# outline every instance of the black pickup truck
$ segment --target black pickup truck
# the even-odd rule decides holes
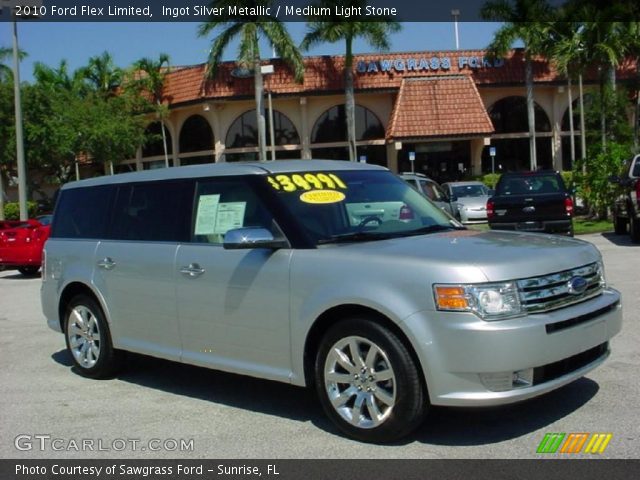
[[[487,212],[488,222],[491,229],[532,231],[530,232],[560,233],[573,236],[572,216],[574,207],[571,195],[558,172],[550,171],[537,171],[535,172],[505,173],[501,177],[496,186],[495,193],[487,202]]]
[[[628,229],[631,239],[634,243],[640,243],[640,155],[636,155],[630,162],[626,162],[624,166],[624,171],[622,177],[614,176],[610,177],[611,182],[618,184],[619,188],[613,209],[613,221],[616,234],[622,234],[626,233]]]

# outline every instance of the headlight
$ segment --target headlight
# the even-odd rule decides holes
[[[521,315],[522,313],[516,282],[475,284],[467,285],[434,285],[434,296],[437,309],[443,311],[469,311],[486,320],[496,320]]]
[[[606,282],[605,269],[604,264],[602,259],[601,259],[597,262],[597,266],[600,279],[600,284],[602,288],[606,288]]]

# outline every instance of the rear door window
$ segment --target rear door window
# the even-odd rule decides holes
[[[191,209],[193,182],[189,181],[148,182],[123,186],[119,188],[113,211],[113,220],[109,238],[118,240],[173,242],[180,242],[188,239],[189,213]]]

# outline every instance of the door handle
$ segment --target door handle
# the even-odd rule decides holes
[[[106,256],[103,260],[97,263],[98,267],[108,270],[112,270],[116,265],[112,258]]]
[[[187,266],[184,266],[180,268],[180,273],[187,275],[191,277],[197,277],[205,273],[205,269],[200,267],[198,263],[192,263]]]

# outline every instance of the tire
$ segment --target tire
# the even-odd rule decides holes
[[[102,310],[98,303],[88,295],[82,294],[73,298],[67,307],[65,314],[65,333],[66,345],[77,371],[84,376],[92,378],[110,378],[120,369],[124,353],[113,348],[109,328]]]
[[[633,243],[640,243],[640,223],[637,218],[633,211],[629,211],[629,232],[631,239]]]
[[[24,266],[22,267],[18,267],[18,271],[24,276],[33,276],[37,274],[40,268],[41,267],[33,266]]]
[[[406,347],[394,333],[371,318],[354,317],[340,322],[328,330],[321,341],[316,358],[315,367],[316,390],[326,414],[343,433],[357,440],[376,443],[391,442],[407,435],[420,425],[428,407],[428,402],[420,372]]]
[[[572,237],[574,237],[574,227],[573,223],[572,223],[567,232],[567,236]]]
[[[613,221],[614,230],[615,234],[620,235],[624,235],[627,231],[627,223],[626,219],[620,217],[614,214]]]

